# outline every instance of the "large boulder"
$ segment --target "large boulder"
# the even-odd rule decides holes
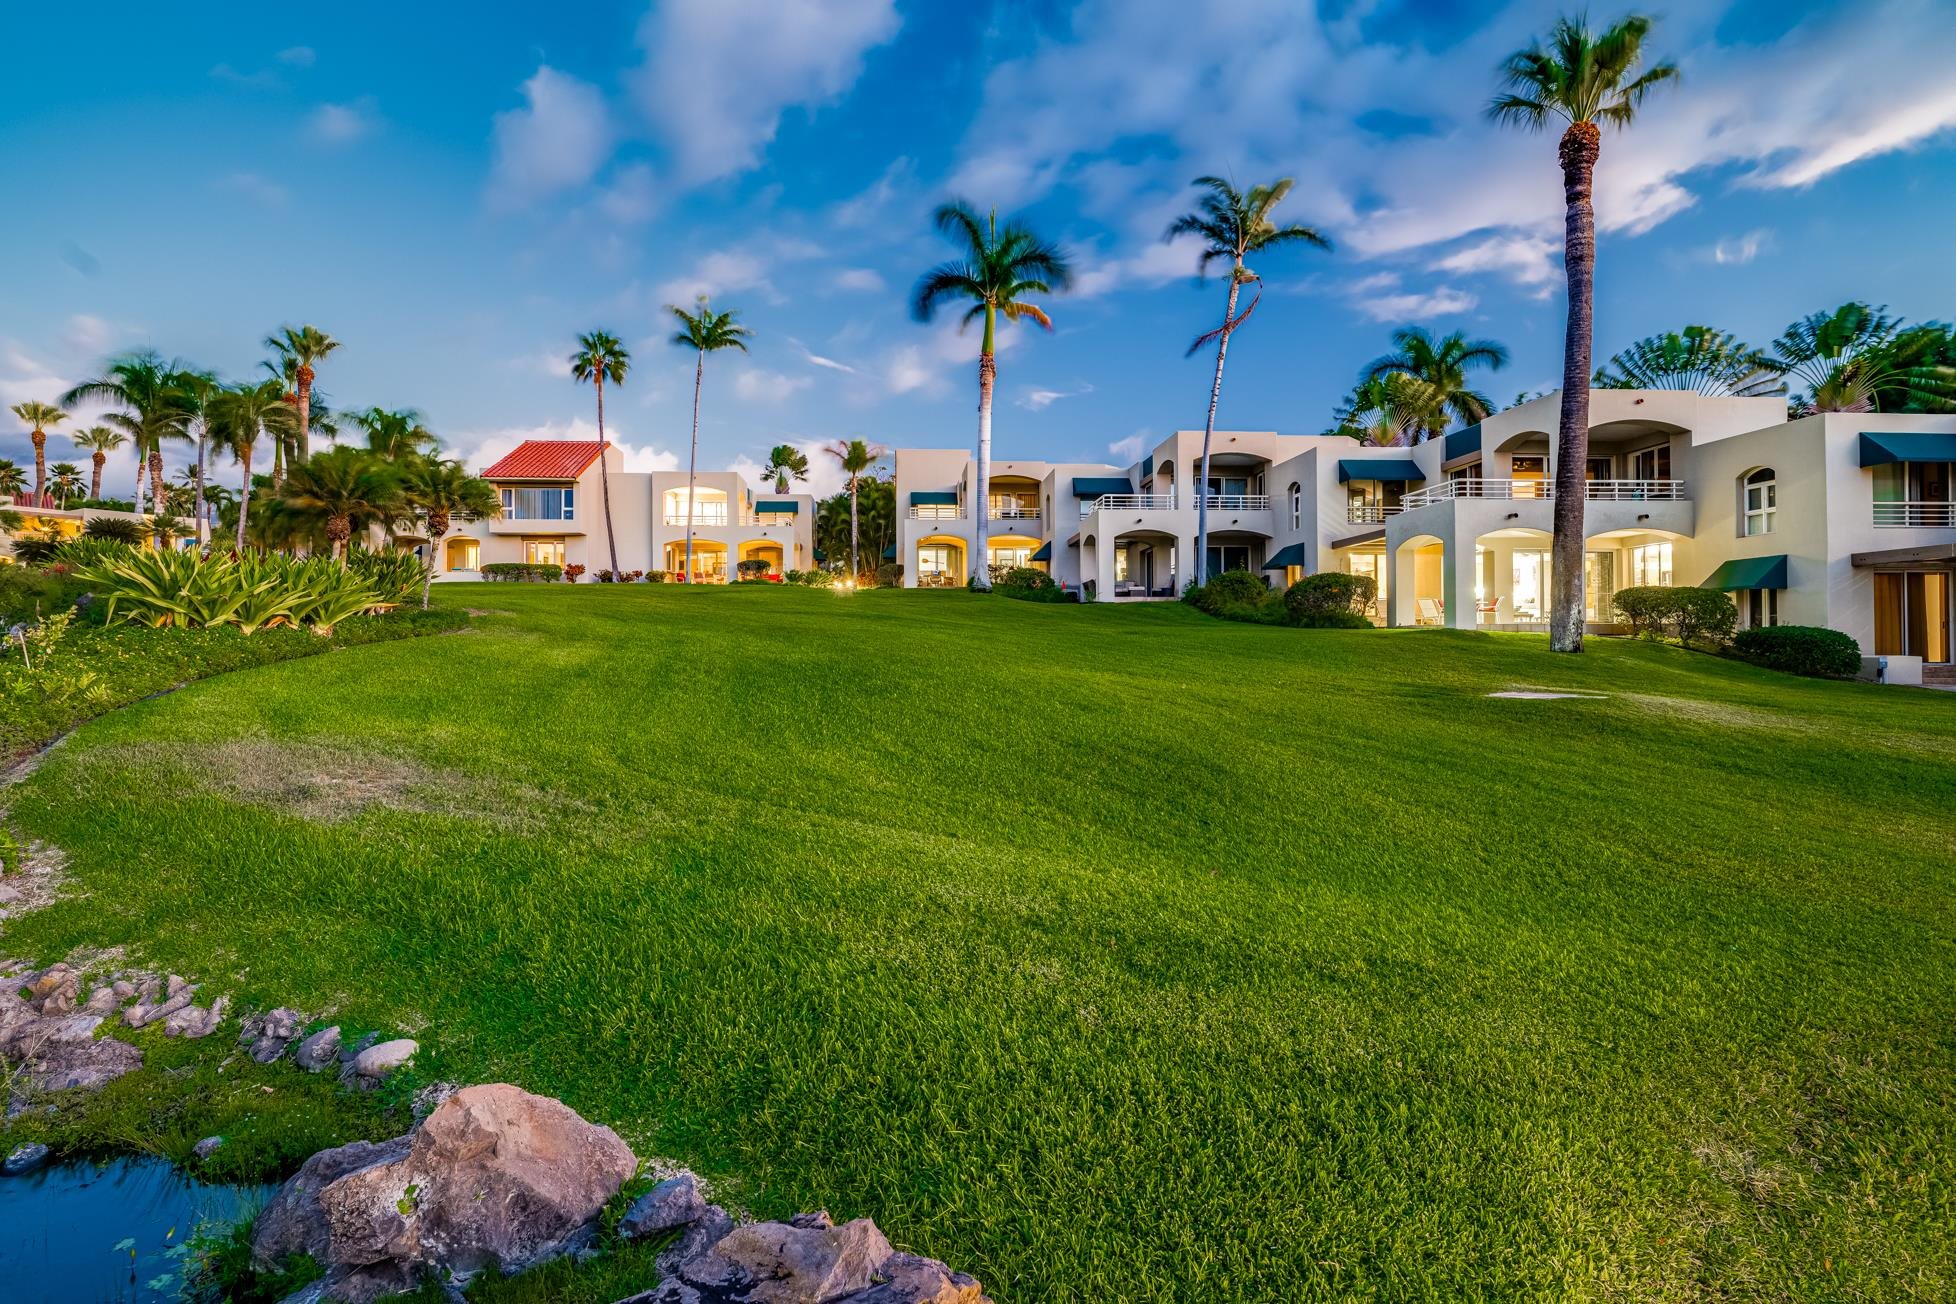
[[[324,1296],[360,1304],[429,1278],[461,1284],[483,1271],[515,1272],[585,1244],[594,1232],[598,1214],[636,1170],[635,1156],[610,1129],[588,1123],[563,1103],[499,1084],[465,1088],[447,1099],[407,1136],[376,1145],[360,1143],[315,1154],[280,1191],[253,1230],[253,1257],[261,1268],[271,1268],[295,1253],[308,1253],[327,1269]]]
[[[12,990],[0,991],[0,1063],[22,1069],[20,1085],[46,1091],[99,1087],[142,1066],[140,1049],[110,1038],[95,1036],[105,1020],[101,1014],[43,1014]],[[65,987],[57,986],[36,998],[58,1010],[72,1006],[64,997]]]

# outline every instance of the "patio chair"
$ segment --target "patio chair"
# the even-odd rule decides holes
[[[1424,625],[1441,625],[1445,623],[1445,615],[1442,600],[1435,598],[1416,598],[1417,623]]]

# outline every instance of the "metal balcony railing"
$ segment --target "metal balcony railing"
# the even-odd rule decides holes
[[[1956,528],[1956,503],[1945,501],[1900,501],[1896,502],[1878,502],[1873,505],[1872,523],[1875,527],[1890,528]]]
[[[1465,499],[1493,499],[1512,500],[1549,499],[1553,497],[1553,484],[1545,479],[1498,479],[1465,478],[1447,481],[1405,494],[1401,501],[1402,509],[1410,510],[1446,501]],[[1679,480],[1593,480],[1585,483],[1585,498],[1597,501],[1674,501],[1688,498],[1686,482]]]

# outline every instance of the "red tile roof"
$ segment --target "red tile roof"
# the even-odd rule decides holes
[[[592,441],[527,440],[481,474],[483,479],[576,479],[596,461],[608,444]]]

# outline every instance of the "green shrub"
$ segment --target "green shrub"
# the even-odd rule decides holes
[[[480,572],[485,581],[555,583],[562,578],[563,568],[555,564],[521,563],[490,563],[482,566]]]
[[[833,587],[836,582],[836,576],[831,572],[820,569],[812,569],[796,573],[798,577],[796,581],[805,586],[823,588]]]
[[[1066,600],[1066,596],[1050,574],[1030,566],[1005,569],[994,584],[994,592],[1019,600],[1047,603],[1058,603]]]
[[[1184,598],[1208,614],[1221,616],[1226,606],[1260,608],[1271,595],[1271,590],[1261,575],[1251,571],[1229,571],[1211,577],[1205,586],[1198,589],[1191,586]]]
[[[425,566],[421,559],[411,552],[399,551],[376,552],[360,550],[349,553],[348,569],[365,580],[383,601],[400,603],[418,597],[424,578]]]
[[[1307,576],[1290,586],[1283,595],[1283,603],[1290,622],[1301,627],[1320,628],[1352,628],[1369,627],[1371,623],[1362,612],[1376,597],[1376,582],[1372,577],[1339,572],[1322,572]]]
[[[81,501],[80,506],[85,509],[94,509],[133,513],[135,505],[132,500],[88,498]]]
[[[103,600],[103,620],[159,627],[204,628],[231,624],[246,634],[286,625],[308,626],[319,634],[330,634],[340,621],[396,601],[379,592],[353,561],[346,568],[330,556],[297,559],[281,553],[201,553],[194,550],[149,551],[96,540],[82,540],[66,545],[59,556],[82,558],[73,569],[74,578]],[[403,572],[390,554],[376,564],[380,572],[397,576]],[[409,554],[408,560],[419,577],[419,562]]]
[[[738,561],[736,569],[739,576],[742,580],[753,580],[764,579],[770,569],[770,563],[764,559],[755,558]]]
[[[1831,628],[1799,626],[1770,626],[1741,629],[1733,640],[1733,652],[1738,658],[1759,666],[1792,674],[1818,678],[1847,679],[1856,677],[1861,672],[1862,656],[1859,644],[1849,635]]]
[[[900,587],[904,570],[900,564],[893,562],[885,562],[878,565],[874,575],[874,582],[877,587]]]
[[[0,565],[0,627],[9,627],[72,608],[85,590],[85,585],[74,579],[67,569],[57,563],[46,568],[17,565]]]
[[[83,536],[94,539],[102,539],[129,545],[141,543],[144,532],[139,524],[134,521],[112,518],[93,518],[84,523]]]
[[[62,536],[51,530],[15,534],[11,539],[13,557],[18,563],[26,565],[43,565],[52,560],[64,541]]]
[[[1636,635],[1672,639],[1686,646],[1701,643],[1722,646],[1731,639],[1738,612],[1728,595],[1721,590],[1690,587],[1639,586],[1618,590],[1614,595],[1615,604]]]

